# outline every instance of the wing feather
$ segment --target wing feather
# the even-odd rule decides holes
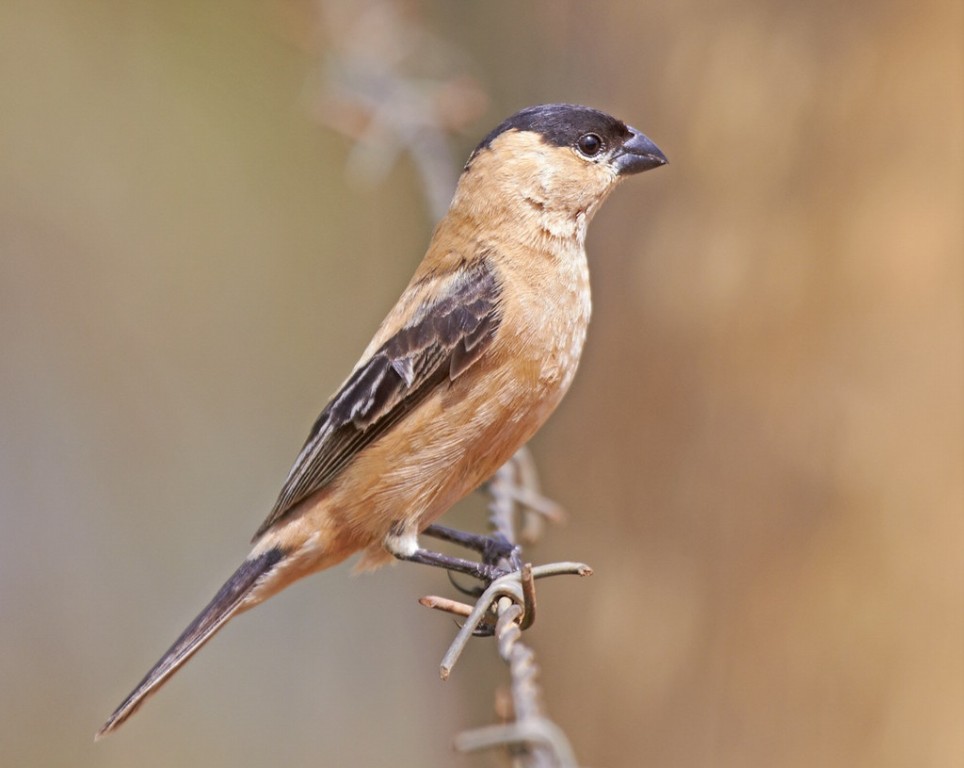
[[[329,484],[358,453],[400,421],[435,388],[456,379],[474,364],[489,346],[499,326],[501,287],[493,269],[485,258],[444,276],[426,278],[439,281],[438,290],[428,292],[435,298],[416,309],[411,320],[392,336],[357,368],[330,401],[315,423],[281,490],[273,509],[255,535],[255,539],[280,520],[298,503]]]

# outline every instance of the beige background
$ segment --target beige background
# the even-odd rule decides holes
[[[445,167],[454,168],[496,121],[527,103],[581,101],[615,112],[657,140],[673,164],[624,185],[597,218],[590,236],[596,310],[585,359],[570,397],[533,445],[546,491],[568,508],[571,521],[530,553],[536,560],[585,559],[598,571],[592,580],[546,583],[531,640],[539,652],[549,711],[569,733],[582,763],[593,766],[953,766],[964,762],[964,421],[962,5],[958,2],[564,2],[408,3],[397,9],[405,23],[355,25],[358,3],[9,1],[0,6],[0,763],[6,766],[500,765],[495,757],[457,758],[448,747],[458,729],[491,722],[492,689],[505,678],[489,643],[476,642],[448,684],[435,671],[454,627],[414,603],[424,592],[448,590],[440,575],[400,566],[354,580],[346,567],[308,580],[233,624],[119,734],[94,747],[91,734],[240,560],[314,418],[404,284],[426,245],[433,217],[415,162],[335,132],[351,73],[352,49],[406,76],[396,98],[437,118],[463,111]],[[454,519],[479,526],[478,500]]]

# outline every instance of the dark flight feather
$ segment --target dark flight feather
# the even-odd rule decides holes
[[[448,279],[449,285],[433,303],[420,309],[412,320],[387,341],[361,366],[355,371],[331,400],[315,423],[268,517],[255,534],[255,539],[284,517],[291,508],[332,481],[353,457],[403,418],[436,387],[456,379],[480,357],[496,333],[500,320],[500,285],[492,268],[485,258],[462,268]]]
[[[265,575],[269,573],[283,558],[285,553],[281,549],[275,548],[245,561],[222,587],[214,598],[194,620],[115,711],[96,735],[97,740],[118,727],[134,714],[143,701],[192,656],[236,613],[243,600]]]

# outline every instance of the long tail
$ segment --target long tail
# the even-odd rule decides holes
[[[95,736],[95,741],[114,731],[130,717],[148,697],[155,692],[235,614],[239,611],[245,598],[259,583],[284,557],[284,552],[279,548],[274,548],[244,562],[222,587],[214,598],[184,631],[172,646],[114,712]]]

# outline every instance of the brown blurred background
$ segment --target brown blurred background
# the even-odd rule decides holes
[[[492,690],[506,678],[489,642],[476,642],[448,684],[438,681],[437,664],[454,630],[449,620],[417,608],[418,595],[449,589],[440,575],[404,566],[353,579],[347,567],[305,581],[230,626],[118,735],[94,747],[93,732],[241,559],[318,410],[343,377],[420,258],[446,185],[476,141],[505,115],[527,104],[568,100],[608,109],[650,134],[673,164],[625,184],[600,213],[590,234],[596,310],[586,355],[570,397],[533,445],[546,491],[570,510],[570,521],[530,552],[535,560],[581,559],[596,567],[594,579],[546,582],[530,639],[539,652],[548,707],[587,766],[959,766],[964,764],[964,23],[961,2],[549,2],[130,2],[6,0],[0,10],[0,762],[5,766],[501,765],[496,756],[456,757],[448,746],[458,729],[492,722]],[[480,526],[478,498],[454,521]]]

